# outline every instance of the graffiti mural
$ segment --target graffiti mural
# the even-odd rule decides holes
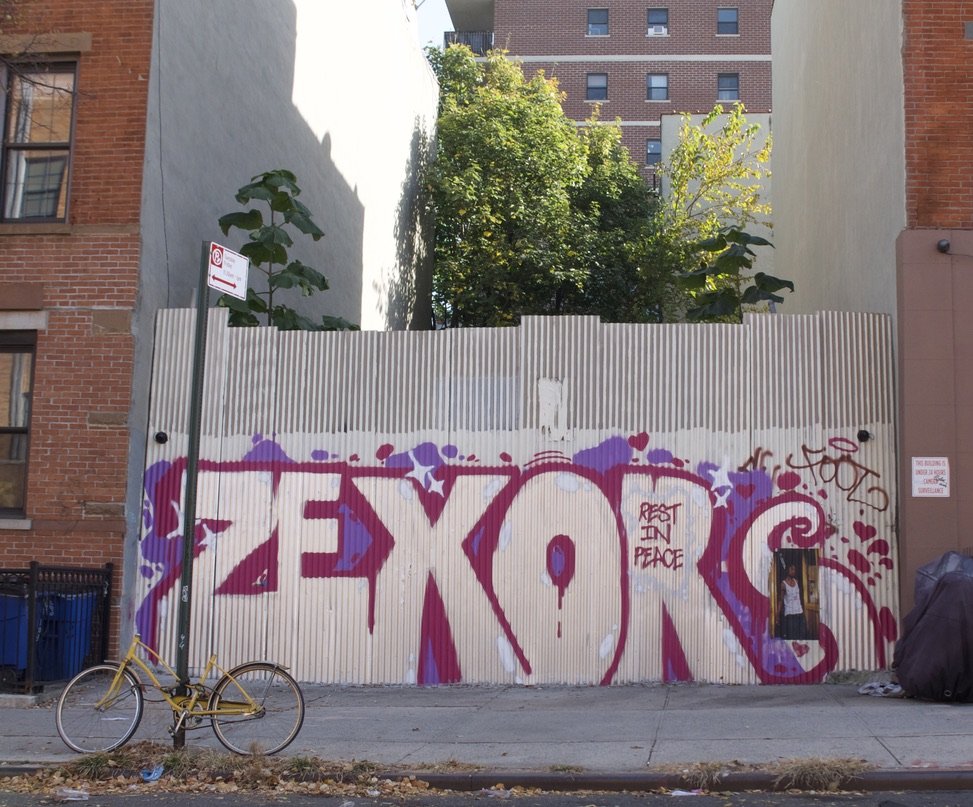
[[[894,536],[888,534],[889,482],[866,462],[854,437],[838,433],[790,452],[759,446],[734,459],[692,458],[671,451],[662,435],[615,434],[573,451],[473,451],[459,442],[361,440],[357,451],[341,452],[322,444],[298,456],[288,439],[257,434],[235,457],[215,450],[200,462],[200,491],[194,547],[194,623],[207,642],[228,642],[229,625],[253,639],[253,649],[287,659],[303,680],[411,684],[539,682],[610,684],[636,680],[813,683],[847,663],[884,667],[897,634],[893,596]],[[154,647],[170,642],[181,559],[181,506],[185,459],[156,460],[146,471],[135,626]],[[782,629],[797,613],[798,603],[814,612],[797,633]],[[855,636],[844,636],[840,615],[859,613]],[[800,601],[789,593],[796,573],[800,575]]]

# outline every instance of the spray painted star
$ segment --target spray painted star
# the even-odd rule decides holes
[[[408,454],[413,463],[413,470],[406,474],[407,478],[413,478],[425,489],[429,488],[428,480],[431,478],[431,474],[434,466],[428,465],[422,465],[417,459],[413,450],[409,450]]]
[[[711,489],[717,496],[716,507],[726,507],[728,498],[733,489],[733,485],[728,475],[727,460],[724,458],[724,464],[714,469],[710,469],[707,473],[712,479]]]
[[[202,550],[213,548],[215,548],[217,542],[218,532],[214,530],[212,525],[208,520],[203,520],[200,525],[204,533],[204,537],[198,541],[198,545]]]

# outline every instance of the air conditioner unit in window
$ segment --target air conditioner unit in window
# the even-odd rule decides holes
[[[666,36],[668,33],[667,26],[663,25],[654,25],[648,27],[647,36]]]

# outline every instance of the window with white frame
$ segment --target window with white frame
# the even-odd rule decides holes
[[[647,36],[668,36],[669,14],[668,8],[662,7],[647,9]]]
[[[739,15],[738,8],[732,7],[723,7],[717,9],[717,34],[722,35],[734,35],[739,33]]]
[[[0,331],[0,517],[21,518],[25,515],[27,467],[34,357],[36,334],[32,331]]]
[[[23,64],[13,61],[0,68],[0,121],[3,136],[0,148],[0,204],[0,221],[65,221],[67,214],[68,181],[75,100],[76,65],[72,63]]]
[[[608,36],[609,32],[609,12],[607,8],[593,8],[587,10],[587,36]]]
[[[669,89],[668,74],[648,74],[646,78],[646,99],[652,101],[665,101],[669,99]]]
[[[607,100],[608,96],[608,75],[604,73],[588,73],[586,76],[586,100],[593,101]]]
[[[722,73],[718,75],[718,100],[739,100],[740,96],[739,74],[735,73]]]

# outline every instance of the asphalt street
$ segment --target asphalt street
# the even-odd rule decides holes
[[[557,793],[503,796],[496,792],[429,794],[419,799],[368,799],[343,797],[279,795],[251,793],[228,795],[153,792],[149,794],[142,792],[128,794],[92,795],[88,801],[62,803],[82,807],[127,807],[137,801],[144,803],[148,799],[154,807],[304,807],[463,807],[469,805],[508,805],[514,807],[671,807],[675,804],[681,807],[968,807],[973,801],[973,794],[966,792],[906,792],[834,794],[792,794],[736,793],[705,795],[674,793]],[[59,802],[49,794],[23,794],[0,791],[0,807],[39,807]]]

